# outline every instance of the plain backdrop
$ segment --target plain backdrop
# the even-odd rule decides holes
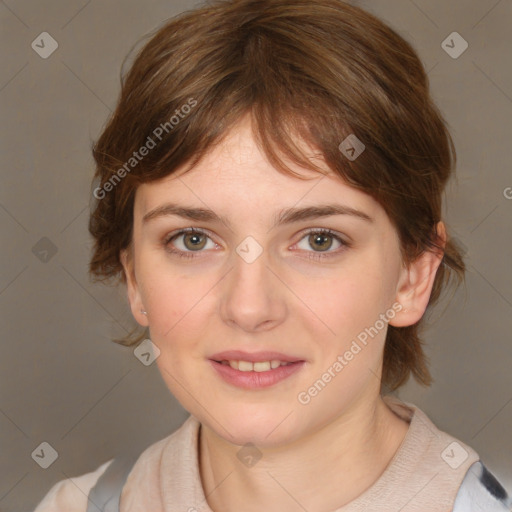
[[[115,105],[120,87],[119,77],[122,60],[137,41],[177,13],[195,6],[190,1],[86,0],[7,0],[0,2],[1,46],[0,102],[2,110],[0,216],[1,241],[0,300],[2,341],[0,363],[0,508],[2,512],[31,511],[56,481],[88,472],[128,448],[147,446],[175,430],[188,415],[166,389],[155,365],[143,366],[131,349],[111,343],[110,337],[125,334],[133,325],[123,289],[90,283],[86,272],[91,245],[87,227],[93,166],[90,148]],[[511,0],[377,0],[356,2],[391,25],[416,48],[428,72],[434,98],[448,121],[458,152],[457,180],[449,183],[445,213],[448,227],[465,248],[468,266],[467,285],[432,316],[427,339],[435,383],[427,390],[410,381],[397,395],[403,400],[417,404],[441,428],[473,447],[500,481],[512,491],[512,236],[512,181],[511,164],[512,74],[510,65],[512,8]],[[448,54],[441,44],[455,31],[469,46],[457,59]],[[44,470],[33,456],[43,443],[49,443],[59,456]],[[33,47],[46,31],[59,47],[45,59]],[[46,51],[52,48],[46,35]]]

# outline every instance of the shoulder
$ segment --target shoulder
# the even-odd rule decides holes
[[[121,477],[124,482],[124,473],[130,471],[135,463],[149,476],[153,474],[158,467],[158,462],[165,447],[169,442],[172,436],[158,441],[137,454],[133,452],[128,452],[106,462],[93,471],[79,476],[59,481],[51,488],[33,512],[86,512],[88,505],[88,497],[94,495],[97,485],[101,484],[100,495],[105,485],[110,489]]]
[[[49,491],[33,512],[85,512],[87,508],[88,494],[92,488],[114,459],[111,459],[100,466],[95,470],[77,477],[62,480],[56,483]]]
[[[512,499],[504,488],[494,476],[481,461],[476,461],[469,469],[466,474],[457,494],[454,505],[453,512],[506,512],[512,510]]]
[[[158,470],[160,458],[165,447],[169,442],[170,437],[158,441],[145,449],[141,453],[127,452],[105,462],[94,471],[75,477],[59,481],[53,486],[38,505],[34,512],[84,512],[88,510],[89,496],[94,503],[102,503],[105,491],[109,493],[120,491],[117,487],[121,487],[134,465],[148,476],[147,481],[153,481]]]
[[[126,452],[115,458],[109,460],[90,473],[59,481],[51,488],[33,512],[86,512],[88,505],[89,496],[101,495],[100,502],[105,492],[119,493],[123,487],[123,500],[129,504],[134,498],[133,494],[153,495],[155,491],[155,486],[159,485],[162,469],[165,475],[168,469],[163,462],[165,453],[171,461],[176,461],[184,448],[195,445],[192,440],[197,433],[198,423],[192,416],[179,429],[165,438],[155,442],[143,450]]]
[[[139,453],[127,452],[107,461],[93,471],[79,476],[59,481],[51,488],[43,499],[38,505],[34,512],[87,512],[90,496],[93,503],[102,503],[104,492],[113,493],[120,491],[127,477],[134,465],[144,473],[145,478],[138,481],[153,482],[157,473],[162,452],[172,436],[169,437],[156,442]]]
[[[512,500],[504,488],[482,462],[477,452],[460,440],[441,430],[434,424],[424,412],[413,404],[391,400],[390,404],[403,418],[408,413],[411,418],[411,427],[408,437],[408,441],[414,440],[414,454],[417,464],[416,468],[423,474],[428,476],[429,471],[435,473],[429,481],[430,495],[437,496],[436,506],[447,506],[451,504],[453,512],[512,512]],[[409,456],[413,453],[411,449]]]

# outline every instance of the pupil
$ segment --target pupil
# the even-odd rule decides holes
[[[322,242],[328,241],[330,237],[327,235],[321,234],[317,234],[311,236],[313,244],[322,246]],[[332,244],[332,240],[331,239],[331,243],[326,246],[322,248],[321,246],[321,250],[325,250],[329,249]]]
[[[201,248],[204,246],[205,242],[204,240],[202,244],[201,245],[201,240],[200,240],[203,235],[199,234],[195,233],[197,234],[192,234],[185,237],[185,241],[187,241],[191,242],[193,250],[194,249]],[[187,242],[186,245],[188,245]],[[192,247],[187,247],[190,248]]]

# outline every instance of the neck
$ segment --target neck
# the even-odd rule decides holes
[[[235,458],[241,446],[231,444],[203,425],[200,430],[199,453],[201,479],[210,508],[215,512],[227,512],[242,510],[247,512],[274,511],[335,510],[352,501],[372,485],[380,476],[395,454],[407,433],[408,423],[396,416],[378,395],[373,401],[361,400],[360,405],[341,415],[327,425],[305,437],[292,443],[261,450],[263,456],[254,466],[246,467]]]

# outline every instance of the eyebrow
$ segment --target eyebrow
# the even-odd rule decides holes
[[[324,217],[338,215],[349,215],[368,222],[373,222],[373,218],[361,211],[345,205],[337,204],[325,204],[312,206],[301,208],[288,208],[280,211],[275,218],[272,229],[278,226],[306,220],[311,220]],[[145,214],[142,220],[144,224],[153,219],[161,217],[175,215],[190,220],[208,222],[220,222],[231,228],[231,224],[229,220],[209,209],[193,207],[186,207],[172,203],[168,203],[159,206]]]

